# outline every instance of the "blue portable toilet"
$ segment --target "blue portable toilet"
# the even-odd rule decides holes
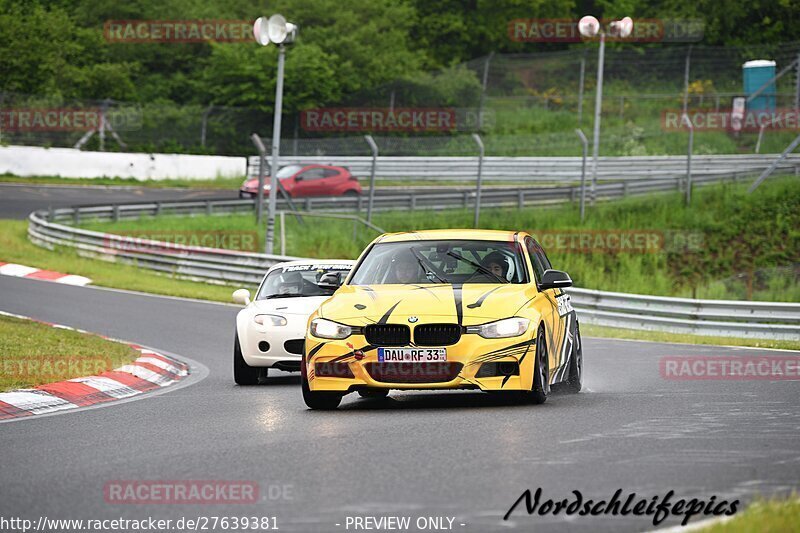
[[[743,70],[744,92],[747,97],[754,93],[766,83],[775,77],[776,65],[775,61],[769,60],[752,60],[743,64]],[[747,112],[774,112],[776,104],[776,86],[773,80],[759,95],[747,104]]]

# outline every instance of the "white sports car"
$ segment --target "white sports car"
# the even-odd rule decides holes
[[[280,263],[270,268],[263,279],[252,302],[248,289],[239,289],[233,293],[233,300],[246,306],[237,314],[233,359],[234,381],[240,385],[256,385],[260,377],[266,377],[269,367],[285,371],[299,371],[308,319],[317,309],[322,302],[332,295],[348,274],[355,262],[347,260],[316,260],[312,261],[295,261]]]

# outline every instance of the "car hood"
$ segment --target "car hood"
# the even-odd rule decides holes
[[[526,286],[517,284],[427,284],[423,285],[409,284],[408,285],[342,286],[333,297],[323,303],[320,308],[320,316],[337,321],[351,320],[353,325],[375,322],[405,322],[411,316],[417,317],[421,323],[440,321],[477,324],[489,320],[512,316],[537,293]]]
[[[326,300],[330,296],[306,296],[308,297],[286,298],[281,298],[255,301],[251,305],[254,312],[261,313],[266,313],[282,315],[302,315],[309,316],[316,310],[322,302]]]

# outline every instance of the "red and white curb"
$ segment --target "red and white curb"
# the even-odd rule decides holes
[[[132,362],[110,371],[95,376],[81,377],[59,382],[40,385],[30,389],[20,389],[0,394],[0,420],[43,414],[93,405],[131,397],[176,383],[189,375],[189,366],[178,360],[134,344],[98,335],[102,338],[125,344],[140,352],[141,356]],[[90,334],[83,330],[36,320],[28,317],[0,311],[0,314],[41,323],[55,327]]]
[[[80,286],[84,286],[91,283],[91,279],[83,276],[66,274],[58,272],[40,269],[18,264],[0,262],[0,275],[4,275],[57,282],[58,283]]]

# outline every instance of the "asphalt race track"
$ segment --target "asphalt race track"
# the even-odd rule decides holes
[[[26,219],[31,212],[40,209],[85,205],[177,200],[234,199],[239,197],[237,191],[168,188],[87,186],[67,185],[62,186],[33,184],[27,185],[1,183],[0,188],[0,218]]]
[[[192,359],[209,369],[206,378],[180,389],[116,405],[0,424],[2,459],[0,516],[63,518],[171,518],[207,516],[276,516],[280,531],[345,531],[346,516],[453,516],[455,531],[643,531],[653,529],[650,517],[528,516],[521,505],[508,522],[501,519],[525,489],[543,488],[543,498],[563,499],[577,489],[587,498],[610,498],[617,488],[648,499],[674,489],[677,497],[751,500],[754,496],[784,493],[800,488],[800,418],[797,381],[665,381],[658,372],[659,357],[670,355],[760,355],[767,351],[594,339],[585,339],[586,391],[578,395],[556,394],[543,406],[509,406],[496,397],[476,392],[393,392],[387,401],[347,396],[338,412],[311,412],[304,407],[295,375],[285,374],[253,388],[233,385],[231,359],[236,307],[0,276],[0,309],[137,342]],[[261,503],[217,505],[114,505],[104,502],[103,486],[112,480],[247,480],[259,483]]]

